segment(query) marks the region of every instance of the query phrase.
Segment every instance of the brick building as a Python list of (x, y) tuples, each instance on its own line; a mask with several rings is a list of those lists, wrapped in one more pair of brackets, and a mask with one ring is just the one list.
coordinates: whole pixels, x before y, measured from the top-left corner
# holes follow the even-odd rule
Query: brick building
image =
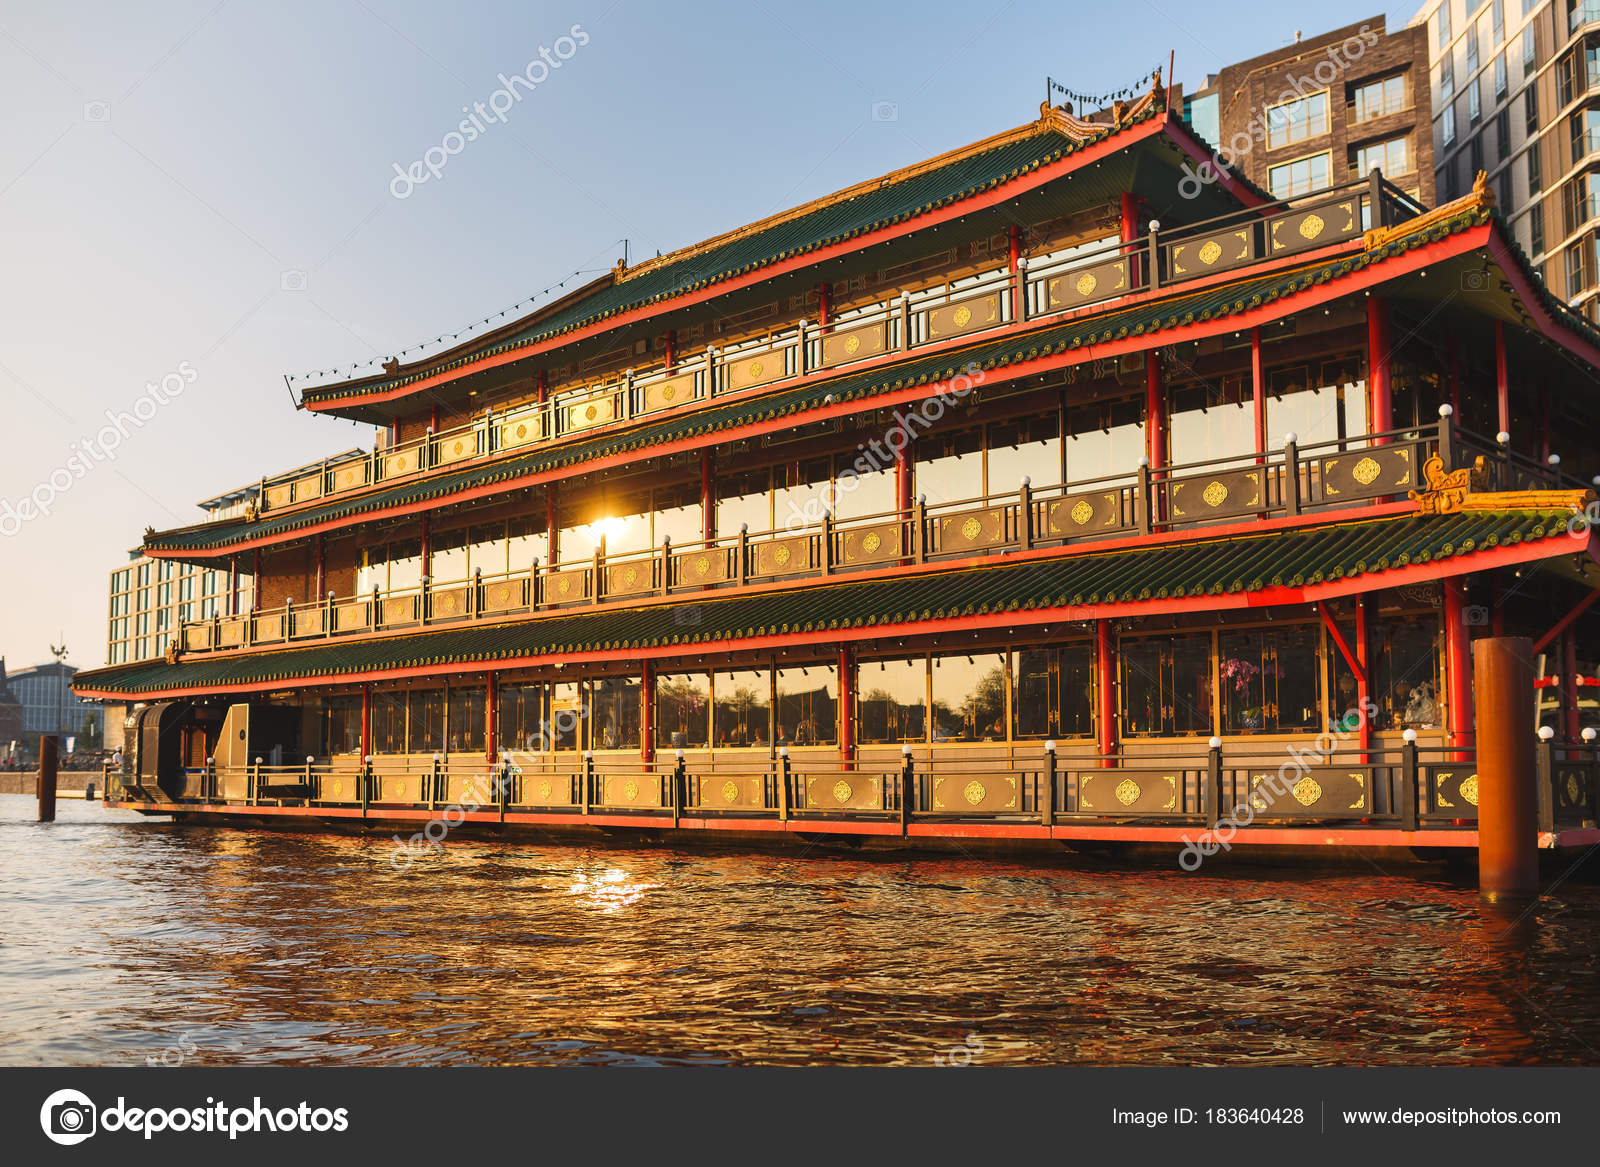
[(1185, 98), (1185, 114), (1202, 137), (1216, 144), (1228, 161), (1278, 198), (1292, 197), (1343, 184), (1381, 168), (1386, 179), (1427, 206), (1435, 204), (1434, 152), (1427, 73), (1428, 48), (1426, 28), (1412, 26), (1389, 34), (1382, 14), (1304, 41), (1298, 38), (1292, 45), (1233, 64), (1208, 77), (1200, 90)]

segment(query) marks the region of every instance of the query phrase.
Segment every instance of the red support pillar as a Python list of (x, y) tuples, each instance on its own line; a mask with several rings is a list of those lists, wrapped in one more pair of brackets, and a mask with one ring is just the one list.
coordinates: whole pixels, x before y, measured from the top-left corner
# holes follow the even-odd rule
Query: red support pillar
[(713, 454), (710, 448), (701, 451), (700, 468), (700, 498), (702, 510), (702, 537), (708, 544), (715, 538), (715, 499)]
[[(1021, 232), (1019, 226), (1012, 224), (1008, 230), (1008, 272), (1015, 277), (1021, 256)], [(1020, 320), (1022, 314), (1022, 305), (1020, 299), (1022, 291), (1016, 280), (1013, 278), (1011, 287), (1012, 307), (1012, 321)]]
[(547, 370), (541, 368), (538, 372), (536, 385), (537, 393), (537, 400), (539, 404), (545, 403), (548, 398), (548, 377)]
[(854, 732), (856, 679), (854, 669), (854, 655), (848, 645), (840, 645), (838, 660), (838, 690), (839, 694), (838, 727), (839, 751), (841, 764), (848, 764), (853, 760), (855, 751)]
[(495, 762), (499, 755), (498, 683), (498, 674), (493, 671), (487, 672), (485, 727), (486, 758), (491, 764)]
[[(1267, 450), (1266, 393), (1266, 381), (1262, 351), (1260, 327), (1252, 327), (1251, 332), (1251, 378), (1252, 388), (1253, 426), (1255, 437), (1255, 451), (1263, 456)], [(1264, 459), (1258, 458), (1258, 464)]]
[(549, 483), (546, 488), (546, 505), (545, 510), (547, 541), (547, 568), (554, 568), (559, 562), (559, 542), (557, 520), (557, 487), (555, 483)]
[(1120, 198), (1120, 237), (1123, 244), (1128, 245), (1123, 248), (1123, 253), (1127, 258), (1130, 285), (1139, 286), (1139, 266), (1134, 245), (1138, 234), (1138, 224), (1137, 201), (1131, 192), (1122, 192)]
[(647, 660), (642, 663), (640, 694), (640, 721), (641, 761), (647, 765), (654, 761), (654, 705), (655, 667), (652, 661)]
[(420, 557), (420, 567), (421, 575), (424, 580), (429, 580), (431, 576), (431, 532), (429, 515), (425, 512), (421, 518)]
[(229, 595), (227, 613), (230, 617), (238, 615), (238, 569), (237, 554), (229, 557), (229, 576), (228, 589)]
[(1153, 473), (1161, 469), (1168, 461), (1167, 431), (1168, 423), (1160, 356), (1156, 350), (1149, 350), (1146, 354), (1147, 387), (1146, 398), (1146, 437), (1147, 453)]
[(675, 330), (669, 328), (665, 334), (664, 353), (664, 370), (670, 373), (674, 369), (676, 358), (676, 337)]
[(362, 685), (362, 697), (360, 731), (361, 744), (360, 748), (363, 764), (372, 754), (372, 688), (370, 684)]
[(1115, 639), (1109, 620), (1099, 618), (1096, 622), (1096, 651), (1099, 752), (1103, 756), (1100, 767), (1109, 768), (1115, 765), (1114, 756), (1118, 750)]
[(312, 598), (315, 603), (322, 603), (326, 598), (326, 559), (325, 536), (323, 532), (318, 532), (316, 539), (316, 584), (314, 593)]
[(1444, 580), (1444, 608), (1446, 655), (1446, 680), (1448, 692), (1447, 727), (1449, 748), (1462, 752), (1452, 756), (1452, 761), (1467, 761), (1474, 744), (1472, 694), (1472, 649), (1466, 620), (1464, 584), (1460, 576)]
[(1370, 652), (1369, 603), (1367, 595), (1363, 594), (1356, 598), (1356, 642), (1354, 648), (1360, 671), (1357, 681), (1357, 699), (1360, 715), (1358, 744), (1363, 753), (1363, 762), (1367, 761), (1366, 751), (1370, 750), (1372, 737), (1374, 708), (1372, 697)]
[(258, 610), (261, 587), (261, 554), (260, 549), (256, 547), (253, 551), (252, 591), (251, 612)]
[[(1387, 302), (1380, 296), (1368, 296), (1367, 301), (1369, 368), (1368, 382), (1369, 400), (1369, 425), (1371, 432), (1384, 432), (1393, 428), (1393, 414), (1391, 388), (1391, 365), (1389, 317)], [(1382, 439), (1380, 444), (1386, 443), (1388, 439)]]
[(1479, 785), (1478, 819), (1480, 892), (1487, 897), (1538, 891), (1538, 876), (1535, 744), (1531, 730), (1535, 708), (1532, 646), (1527, 638), (1480, 638), (1474, 645), (1475, 701), (1479, 728), (1477, 758)]
[(818, 312), (818, 327), (825, 330), (831, 324), (832, 306), (832, 289), (829, 283), (825, 282), (819, 285), (818, 292), (819, 305)]
[(1564, 718), (1565, 739), (1573, 744), (1580, 741), (1581, 727), (1578, 687), (1577, 640), (1575, 631), (1569, 631), (1563, 639), (1562, 691)]
[(1509, 398), (1509, 384), (1504, 326), (1502, 321), (1496, 319), (1494, 330), (1497, 404), (1499, 431), (1509, 433), (1511, 421)]

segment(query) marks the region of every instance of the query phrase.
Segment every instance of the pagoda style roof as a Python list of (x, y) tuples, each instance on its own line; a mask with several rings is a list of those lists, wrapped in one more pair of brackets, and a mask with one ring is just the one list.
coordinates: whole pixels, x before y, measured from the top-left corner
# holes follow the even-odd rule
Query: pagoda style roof
[[(149, 662), (79, 673), (74, 683), (80, 693), (104, 697), (265, 690), (291, 683), (331, 683), (598, 659), (619, 659), (758, 649), (778, 643), (834, 642), (995, 626), (1012, 627), (1113, 617), (1304, 603), (1513, 564), (1591, 553), (1587, 528), (1568, 529), (1586, 494), (1572, 492), (1569, 506), (1562, 496), (1517, 496), (1475, 495), (1473, 508), (1444, 513), (1389, 509), (1375, 518), (1331, 523), (1264, 524), (1260, 533), (1196, 538), (1194, 532), (1143, 537), (1106, 550), (1039, 553), (940, 570), (884, 572), (872, 578), (848, 577), (798, 588), (768, 587), (683, 600), (648, 600), (575, 613), (561, 610), (512, 621), (285, 649), (207, 655), (176, 663)], [(663, 616), (682, 608), (694, 611), (693, 621)]]
[[(1089, 122), (1045, 106), (1038, 120), (903, 169), (861, 183), (711, 239), (612, 273), (520, 320), (437, 355), (377, 375), (304, 389), (301, 403), (311, 410), (335, 412), (371, 399), (405, 396), (458, 370), (557, 338), (627, 313), (677, 300), (737, 277), (900, 225), (1019, 181), (1103, 143), (1163, 136), (1199, 161), (1211, 152), (1184, 120), (1147, 95), (1116, 122)], [(1270, 201), (1271, 196), (1231, 169), (1225, 169), (1217, 188), (1237, 206)]]
[[(145, 553), (201, 561), (249, 547), (287, 542), (313, 532), (381, 516), (408, 513), (518, 488), (648, 454), (718, 444), (751, 427), (772, 429), (922, 399), (973, 364), (986, 371), (1005, 370), (1020, 376), (1083, 363), (1130, 349), (1172, 343), (1198, 331), (1233, 328), (1264, 311), (1287, 316), (1303, 297), (1308, 306), (1345, 293), (1344, 282), (1368, 272), (1367, 287), (1389, 277), (1385, 266), (1424, 248), (1430, 264), (1471, 252), (1504, 227), (1487, 204), (1470, 198), (1397, 228), (1369, 233), (1370, 247), (1317, 263), (1178, 294), (1156, 296), (1117, 310), (1088, 311), (1064, 323), (862, 372), (814, 379), (776, 392), (690, 408), (653, 422), (478, 464), (251, 520), (235, 519), (146, 534)], [(1600, 334), (1563, 304), (1547, 296), (1539, 282), (1530, 277), (1498, 309), (1487, 295), (1481, 303), (1513, 320), (1541, 295), (1545, 317), (1589, 344), (1600, 343)], [(1527, 277), (1527, 263), (1515, 246), (1497, 258), (1503, 268), (1518, 267)]]

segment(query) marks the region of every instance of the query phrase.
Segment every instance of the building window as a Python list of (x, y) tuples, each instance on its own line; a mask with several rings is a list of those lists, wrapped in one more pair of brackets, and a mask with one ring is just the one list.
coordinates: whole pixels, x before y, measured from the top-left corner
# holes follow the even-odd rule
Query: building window
[(1469, 124), (1477, 125), (1481, 118), (1481, 100), (1479, 80), (1475, 77), (1467, 86), (1467, 99), (1469, 119)]
[(1584, 110), (1573, 114), (1570, 121), (1571, 161), (1576, 164), (1587, 154), (1600, 148), (1600, 110)]
[(1539, 114), (1536, 85), (1529, 85), (1525, 90), (1524, 104), (1525, 108), (1525, 124), (1526, 132), (1531, 136), (1537, 135), (1539, 128)]
[(1219, 689), (1222, 699), (1222, 733), (1227, 734), (1271, 733), (1315, 729), (1321, 719), (1317, 678), (1321, 672), (1318, 629), (1310, 624), (1298, 627), (1230, 632), (1219, 636)]
[(1014, 739), (1067, 738), (1085, 738), (1093, 736), (1095, 665), (1092, 646), (1085, 644), (1066, 648), (1029, 648), (1012, 653), (1013, 735)]
[(838, 689), (837, 666), (829, 663), (780, 667), (776, 671), (777, 712), (776, 739), (779, 745), (831, 745), (837, 742), (838, 716)]
[(1495, 58), (1493, 70), (1495, 96), (1497, 100), (1503, 99), (1508, 89), (1508, 74), (1506, 58), (1503, 53)]
[(1439, 95), (1441, 102), (1454, 95), (1453, 59), (1452, 55), (1446, 55), (1440, 60), (1439, 91)]
[(1323, 91), (1279, 105), (1268, 107), (1269, 147), (1278, 148), (1328, 133), (1328, 93)]
[(1584, 245), (1581, 243), (1568, 249), (1566, 253), (1567, 299), (1575, 299), (1584, 291), (1588, 284), (1585, 271), (1584, 254)]
[[(1383, 620), (1372, 630), (1370, 645), (1371, 699), (1378, 708), (1375, 729), (1431, 728), (1440, 724), (1438, 692), (1439, 655), (1437, 646), (1438, 620), (1431, 614), (1418, 618)], [(1356, 706), (1356, 683), (1340, 652), (1331, 653), (1333, 682), (1330, 706), (1336, 718)]]
[(1529, 219), (1530, 241), (1530, 255), (1539, 256), (1544, 252), (1545, 248), (1543, 216), (1543, 203), (1536, 203), (1530, 210)]
[(1493, 43), (1497, 45), (1503, 43), (1505, 34), (1504, 23), (1503, 0), (1493, 0), (1491, 7), (1491, 24)]
[(1539, 148), (1536, 143), (1527, 153), (1528, 187), (1530, 199), (1542, 190), (1542, 171)]
[(1354, 177), (1365, 177), (1375, 168), (1381, 169), (1386, 177), (1411, 174), (1413, 170), (1408, 138), (1401, 137), (1367, 145), (1355, 150), (1352, 166)]
[(1269, 185), (1275, 199), (1291, 198), (1327, 188), (1331, 182), (1330, 153), (1318, 154), (1269, 168)]
[(1477, 24), (1468, 27), (1466, 38), (1466, 70), (1469, 75), (1478, 69), (1480, 61), (1479, 54), (1479, 42)]
[[(747, 747), (766, 747), (771, 740), (771, 677), (766, 669), (715, 672), (713, 676), (713, 745), (718, 748)], [(597, 700), (595, 724), (603, 729), (605, 713)], [(638, 709), (636, 693), (631, 708)]]
[(1496, 116), (1496, 145), (1498, 160), (1503, 162), (1510, 156), (1511, 150), (1510, 121), (1508, 112), (1503, 110)]
[(1406, 79), (1405, 74), (1397, 74), (1393, 76), (1361, 85), (1355, 89), (1352, 104), (1355, 121), (1362, 122), (1404, 110), (1407, 106)]
[(926, 740), (927, 686), (927, 659), (919, 656), (908, 660), (864, 661), (858, 668), (858, 741), (863, 744), (879, 744)]
[(1525, 28), (1521, 38), (1522, 50), (1522, 60), (1525, 71), (1530, 70), (1536, 63), (1536, 45), (1535, 26), (1531, 24)]
[(1007, 738), (1005, 715), (1006, 656), (1002, 653), (976, 653), (933, 657), (931, 671), (933, 742), (1004, 742)]
[(1120, 652), (1123, 731), (1125, 736), (1206, 736), (1212, 731), (1212, 685), (1211, 638), (1209, 634), (1123, 639)]
[(710, 677), (706, 674), (659, 675), (656, 682), (655, 703), (656, 716), (655, 729), (656, 746), (667, 748), (695, 748), (705, 746), (708, 740), (710, 701)]
[(1441, 119), (1441, 131), (1443, 144), (1447, 146), (1455, 141), (1456, 135), (1456, 122), (1454, 104), (1445, 105)]
[[(590, 724), (594, 727), (595, 738), (591, 747), (606, 750), (636, 750), (640, 748), (641, 683), (639, 678), (623, 676), (595, 679), (590, 687), (591, 707)], [(766, 733), (765, 712), (767, 702), (767, 681), (765, 672), (760, 674), (761, 716), (761, 732)], [(451, 730), (454, 737), (455, 726), (452, 720)]]
[(1497, 178), (1498, 202), (1501, 207), (1509, 207), (1511, 203), (1511, 172), (1509, 166), (1501, 171)]
[(1449, 0), (1445, 1), (1437, 10), (1435, 19), (1436, 27), (1436, 41), (1438, 48), (1445, 49), (1449, 47), (1452, 34)]
[(1474, 136), (1470, 141), (1468, 149), (1469, 163), (1469, 173), (1475, 177), (1477, 173), (1483, 170), (1482, 134)]

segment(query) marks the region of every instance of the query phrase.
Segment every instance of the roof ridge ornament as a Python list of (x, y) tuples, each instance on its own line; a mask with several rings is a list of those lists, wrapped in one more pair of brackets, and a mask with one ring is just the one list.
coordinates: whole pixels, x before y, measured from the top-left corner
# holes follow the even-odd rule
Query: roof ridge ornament
[(1480, 170), (1470, 191), (1462, 197), (1439, 206), (1417, 217), (1392, 226), (1367, 229), (1363, 237), (1364, 247), (1369, 250), (1400, 236), (1410, 235), (1466, 212), (1493, 209), (1496, 205), (1496, 196), (1488, 184), (1485, 172)]
[(1424, 489), (1409, 492), (1409, 497), (1418, 503), (1418, 514), (1439, 515), (1467, 512), (1558, 509), (1580, 512), (1597, 499), (1594, 491), (1585, 489), (1500, 491), (1486, 490), (1487, 476), (1484, 456), (1477, 456), (1469, 467), (1447, 472), (1441, 457), (1434, 453), (1425, 462), (1423, 468)]

